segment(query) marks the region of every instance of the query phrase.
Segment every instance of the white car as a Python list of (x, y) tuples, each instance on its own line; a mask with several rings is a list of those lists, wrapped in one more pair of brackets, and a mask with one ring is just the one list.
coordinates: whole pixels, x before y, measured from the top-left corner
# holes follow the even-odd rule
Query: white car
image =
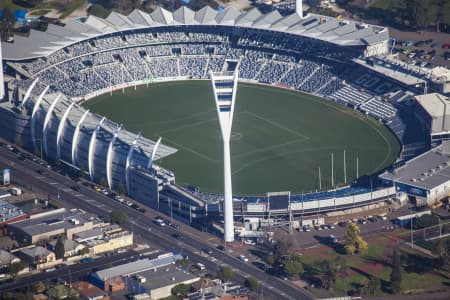
[(245, 262), (248, 262), (248, 258), (244, 255), (239, 255), (239, 259)]
[(249, 239), (245, 239), (243, 242), (244, 244), (249, 245), (256, 245), (256, 244), (253, 240)]

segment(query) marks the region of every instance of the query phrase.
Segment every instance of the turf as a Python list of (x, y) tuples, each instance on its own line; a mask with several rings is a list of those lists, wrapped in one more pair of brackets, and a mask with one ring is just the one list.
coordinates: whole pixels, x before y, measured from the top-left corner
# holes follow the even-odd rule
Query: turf
[[(398, 142), (388, 129), (378, 122), (358, 112), (335, 103), (302, 93), (264, 86), (239, 83), (232, 134), (231, 149), (233, 184), (233, 194), (260, 195), (270, 191), (280, 191), (305, 192), (315, 190), (319, 187), (318, 168), (321, 168), (323, 190), (331, 187), (331, 153), (334, 153), (334, 173), (335, 183), (344, 184), (343, 153), (346, 149), (347, 183), (356, 178), (356, 158), (359, 157), (359, 176), (370, 174), (387, 166), (397, 157), (400, 148)], [(162, 137), (163, 143), (176, 147), (179, 152), (157, 163), (176, 172), (177, 183), (197, 185), (202, 191), (222, 192), (222, 156), (220, 134), (210, 81), (185, 81), (161, 83), (126, 90), (100, 96), (86, 103), (86, 107), (124, 125), (128, 129), (135, 132), (142, 131), (145, 136), (154, 139)]]

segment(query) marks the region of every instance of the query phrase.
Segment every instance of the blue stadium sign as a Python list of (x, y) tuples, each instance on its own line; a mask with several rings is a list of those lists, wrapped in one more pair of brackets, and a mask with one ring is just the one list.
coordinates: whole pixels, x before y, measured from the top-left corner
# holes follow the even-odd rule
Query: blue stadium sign
[(413, 186), (400, 183), (396, 183), (396, 191), (399, 192), (404, 192), (410, 195), (412, 195), (426, 198), (428, 193), (429, 192), (425, 189), (420, 188)]

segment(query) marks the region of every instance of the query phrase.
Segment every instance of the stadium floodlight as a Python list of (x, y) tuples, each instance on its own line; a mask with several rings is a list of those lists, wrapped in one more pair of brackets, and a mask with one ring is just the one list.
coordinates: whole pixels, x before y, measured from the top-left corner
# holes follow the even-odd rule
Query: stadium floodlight
[(302, 0), (296, 0), (296, 8), (295, 8), (297, 15), (301, 18), (303, 18), (303, 11)]
[[(4, 83), (3, 66), (3, 61), (2, 52), (1, 41), (0, 43), (0, 100), (3, 99), (5, 93), (4, 88)], [(1, 40), (1, 34), (0, 36), (0, 42)]]
[(231, 72), (229, 71), (217, 73), (210, 71), (210, 75), (212, 83), (219, 122), (221, 131), (223, 146), (224, 181), (224, 238), (225, 242), (230, 242), (234, 241), (234, 226), (232, 194), (231, 166), (230, 155), (230, 142), (231, 132), (235, 102), (235, 97), (237, 88), (238, 72), (238, 66), (236, 66), (235, 70)]

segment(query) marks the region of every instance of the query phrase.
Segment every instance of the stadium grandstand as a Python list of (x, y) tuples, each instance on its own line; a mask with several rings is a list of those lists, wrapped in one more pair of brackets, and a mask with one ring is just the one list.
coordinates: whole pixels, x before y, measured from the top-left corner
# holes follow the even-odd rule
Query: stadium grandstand
[[(85, 110), (80, 103), (101, 94), (117, 89), (161, 81), (193, 79), (208, 79), (209, 71), (220, 72), (230, 64), (239, 62), (239, 81), (270, 85), (309, 93), (353, 108), (384, 123), (397, 137), (402, 144), (402, 151), (396, 164), (400, 164), (428, 150), (431, 145), (427, 133), (413, 112), (411, 103), (420, 91), (413, 85), (405, 85), (403, 80), (396, 80), (361, 61), (383, 57), (389, 53), (389, 35), (388, 28), (312, 14), (306, 15), (295, 13), (285, 16), (276, 11), (265, 14), (256, 9), (244, 12), (228, 7), (219, 12), (207, 6), (195, 12), (183, 6), (172, 13), (159, 7), (150, 14), (135, 10), (126, 16), (113, 12), (105, 19), (89, 16), (84, 21), (72, 20), (63, 27), (50, 24), (45, 32), (31, 30), (29, 37), (16, 36), (13, 43), (2, 43), (7, 72), (17, 78), (8, 83), (7, 98), (0, 106), (0, 125), (6, 138), (15, 142), (19, 136), (23, 145), (31, 149), (42, 147), (44, 156), (50, 160), (61, 159), (77, 169), (83, 168), (97, 182), (104, 178), (112, 190), (124, 184), (129, 195), (144, 203), (162, 210), (174, 207), (177, 214), (190, 220), (221, 213), (223, 196), (203, 193), (194, 188), (176, 185), (174, 173), (153, 164), (155, 160), (176, 153), (175, 149), (127, 131), (121, 125)], [(291, 195), (289, 203), (294, 214), (322, 212), (371, 204), (393, 197), (396, 189), (389, 185), (372, 187), (354, 186), (336, 190), (300, 195)], [(255, 197), (235, 196), (235, 216), (245, 215), (266, 216), (270, 210), (267, 196)], [(420, 82), (427, 83), (426, 76), (417, 77)], [(405, 74), (398, 68), (400, 76)]]

